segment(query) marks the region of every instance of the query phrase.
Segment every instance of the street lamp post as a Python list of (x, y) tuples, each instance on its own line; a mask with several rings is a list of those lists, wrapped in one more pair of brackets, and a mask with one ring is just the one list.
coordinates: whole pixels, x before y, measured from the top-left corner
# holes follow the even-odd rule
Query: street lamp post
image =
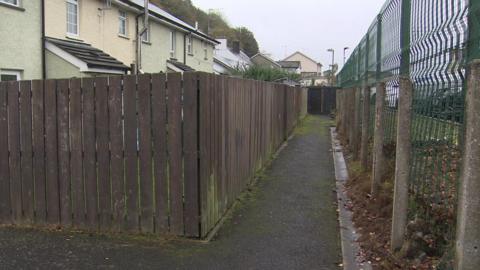
[(334, 70), (335, 54), (335, 50), (333, 49), (328, 49), (327, 51), (332, 53), (332, 60), (330, 76), (331, 74), (331, 81), (330, 83), (333, 87), (334, 77)]

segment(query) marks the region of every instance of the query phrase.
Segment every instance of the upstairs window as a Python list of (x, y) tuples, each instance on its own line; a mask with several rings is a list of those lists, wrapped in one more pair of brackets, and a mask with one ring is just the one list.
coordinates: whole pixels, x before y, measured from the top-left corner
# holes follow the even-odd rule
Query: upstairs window
[(188, 54), (193, 55), (193, 40), (192, 35), (188, 35), (187, 38), (187, 50)]
[(150, 25), (148, 25), (146, 30), (142, 35), (142, 41), (148, 43), (150, 42)]
[(206, 60), (208, 60), (208, 43), (204, 41), (203, 40), (204, 58)]
[(20, 4), (19, 2), (21, 1), (19, 0), (0, 0), (1, 3), (5, 3), (10, 5), (17, 6), (17, 8)]
[(119, 11), (119, 35), (126, 37), (127, 35), (127, 13), (124, 11)]
[(67, 34), (75, 36), (78, 36), (79, 32), (79, 13), (78, 0), (67, 0), (66, 4), (67, 10)]
[(176, 54), (176, 33), (175, 31), (171, 31), (170, 34), (170, 54), (171, 58), (175, 58)]

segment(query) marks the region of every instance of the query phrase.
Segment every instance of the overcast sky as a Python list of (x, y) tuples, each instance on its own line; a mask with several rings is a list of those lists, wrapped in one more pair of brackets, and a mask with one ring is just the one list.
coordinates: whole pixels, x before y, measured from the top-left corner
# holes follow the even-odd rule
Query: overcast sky
[(343, 47), (354, 48), (365, 34), (376, 16), (379, 12), (385, 0), (240, 0), (191, 0), (196, 6), (206, 11), (213, 9), (217, 10), (223, 14), (232, 26), (245, 26), (253, 31), (260, 46), (261, 51), (265, 51), (271, 54), (275, 60), (280, 60), (297, 50), (303, 52), (323, 64), (326, 70), (331, 63), (331, 54), (327, 52), (327, 48), (335, 48), (335, 63), (343, 64)]

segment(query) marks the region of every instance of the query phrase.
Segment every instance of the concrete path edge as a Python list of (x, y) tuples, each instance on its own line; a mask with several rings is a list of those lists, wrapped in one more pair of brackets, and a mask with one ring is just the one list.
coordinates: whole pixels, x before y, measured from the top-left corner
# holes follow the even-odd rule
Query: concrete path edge
[(340, 228), (341, 243), (343, 260), (343, 270), (371, 270), (372, 268), (370, 263), (365, 261), (365, 259), (360, 257), (361, 249), (357, 241), (359, 236), (356, 232), (352, 219), (353, 213), (347, 208), (346, 204), (349, 200), (345, 185), (349, 178), (347, 166), (345, 161), (341, 144), (337, 137), (336, 128), (332, 127), (331, 131), (332, 151), (335, 169), (336, 186), (338, 205), (338, 209)]

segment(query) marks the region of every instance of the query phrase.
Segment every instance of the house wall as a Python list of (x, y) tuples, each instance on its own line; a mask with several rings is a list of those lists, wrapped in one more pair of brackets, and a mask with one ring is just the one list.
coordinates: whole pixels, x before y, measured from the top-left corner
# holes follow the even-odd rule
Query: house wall
[[(90, 44), (94, 47), (104, 51), (128, 66), (135, 63), (136, 50), (135, 41), (136, 29), (135, 12), (129, 8), (119, 5), (114, 5), (109, 9), (103, 9), (103, 1), (93, 0), (79, 0), (80, 17), (79, 20), (79, 37), (74, 37), (67, 35), (66, 22), (66, 0), (48, 0), (46, 3), (46, 36), (62, 39), (77, 39)], [(142, 71), (148, 73), (166, 72), (167, 60), (170, 59), (170, 30), (175, 29), (177, 42), (176, 59), (180, 62), (184, 63), (184, 38), (185, 30), (178, 29), (152, 18), (150, 21), (150, 40), (148, 43), (142, 42)], [(203, 50), (200, 44), (201, 40), (194, 38), (194, 50), (199, 50), (192, 57), (188, 57), (187, 64), (198, 71), (213, 72), (213, 45), (209, 45), (209, 56), (208, 60), (203, 60)], [(127, 37), (123, 37), (118, 34), (119, 30), (119, 10), (127, 11)]]
[(36, 0), (34, 1), (21, 1), (21, 9), (10, 7), (6, 5), (0, 5), (0, 17), (1, 15), (0, 32), (1, 47), (0, 52), (0, 69), (11, 69), (21, 71), (21, 79), (29, 80), (42, 78), (41, 16), (41, 1)]
[(315, 61), (313, 61), (307, 57), (304, 56), (300, 54), (297, 53), (285, 59), (285, 61), (299, 61), (301, 62), (302, 72), (310, 72), (321, 73), (321, 69)]
[(210, 73), (214, 73), (214, 65), (213, 60), (214, 48), (215, 48), (212, 44), (208, 43), (207, 48), (207, 58), (205, 58), (204, 49), (204, 43), (202, 40), (194, 38), (193, 41), (193, 54), (187, 54), (187, 59), (186, 64), (196, 70)]
[(52, 79), (74, 78), (91, 77), (86, 73), (80, 72), (79, 68), (75, 66), (56, 55), (47, 50), (46, 53), (46, 72), (47, 78)]
[[(128, 9), (114, 5), (108, 9), (104, 9), (103, 1), (91, 0), (79, 0), (79, 36), (75, 37), (67, 35), (66, 20), (66, 0), (49, 0), (45, 2), (45, 13), (46, 36), (61, 39), (78, 39), (93, 46), (107, 53), (127, 65), (134, 63), (135, 55), (135, 14)], [(119, 10), (127, 11), (127, 36), (125, 37), (119, 35)]]

